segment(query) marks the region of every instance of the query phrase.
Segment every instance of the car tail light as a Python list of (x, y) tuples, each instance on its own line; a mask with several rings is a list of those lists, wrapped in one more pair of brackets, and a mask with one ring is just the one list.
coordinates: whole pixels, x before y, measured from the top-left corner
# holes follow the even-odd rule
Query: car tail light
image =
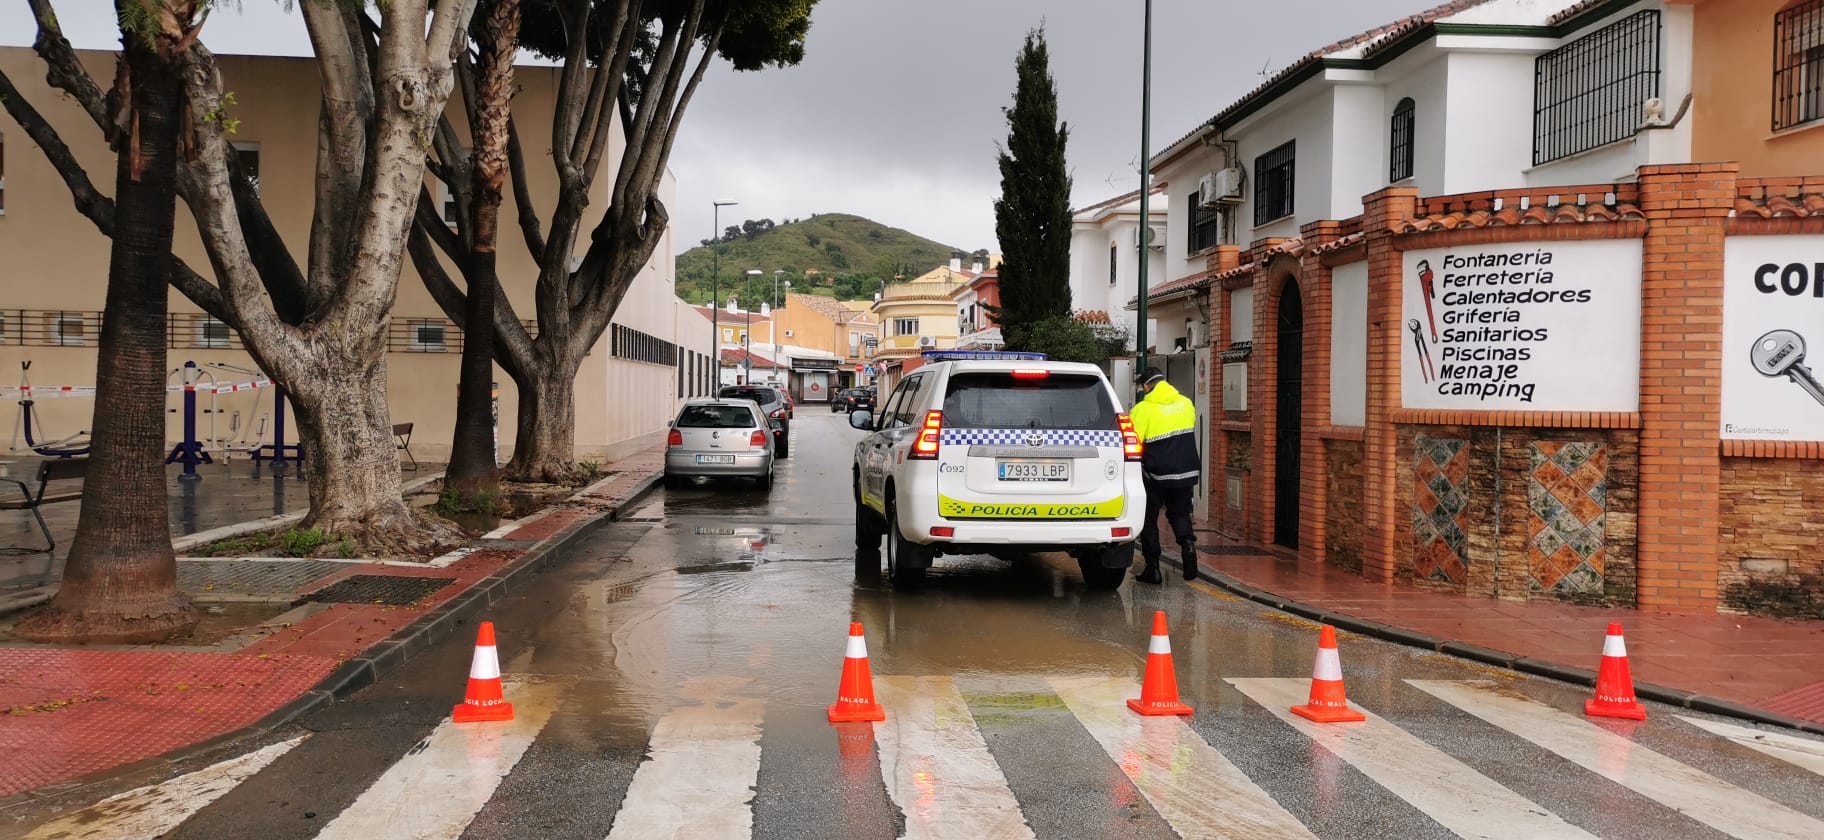
[(1043, 379), (1049, 376), (1050, 371), (1043, 369), (1014, 369), (1011, 373), (1012, 377), (1016, 379)]
[(1130, 536), (1131, 533), (1131, 529), (1127, 527), (1116, 527), (1111, 529), (1111, 538), (1124, 538)]
[(1124, 456), (1127, 461), (1138, 461), (1142, 459), (1143, 447), (1130, 417), (1126, 414), (1119, 414), (1118, 419), (1119, 428), (1122, 437)]
[(684, 445), (680, 430), (674, 428), (670, 430), (668, 437), (668, 447), (676, 447)]
[(785, 409), (780, 409), (775, 411), (770, 416), (775, 419), (784, 417), (787, 413)]
[(955, 533), (955, 528), (948, 526), (935, 526), (930, 529), (930, 535), (934, 537), (949, 538), (953, 538)]
[(928, 460), (935, 459), (939, 451), (942, 426), (942, 411), (932, 410), (927, 412), (911, 452), (908, 457), (913, 459)]
[(754, 448), (765, 448), (768, 444), (768, 437), (765, 431), (761, 430), (754, 430), (750, 436), (750, 446)]

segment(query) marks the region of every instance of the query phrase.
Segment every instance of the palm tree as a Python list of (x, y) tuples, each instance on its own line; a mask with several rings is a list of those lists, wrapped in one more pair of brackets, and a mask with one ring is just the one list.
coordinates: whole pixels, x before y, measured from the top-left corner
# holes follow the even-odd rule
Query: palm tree
[(15, 626), (17, 635), (37, 640), (100, 643), (146, 643), (187, 635), (199, 620), (188, 599), (177, 590), (175, 557), (170, 537), (163, 449), (165, 438), (166, 314), (176, 194), (177, 153), (182, 117), (181, 74), (185, 44), (199, 21), (197, 4), (171, 0), (117, 0), (124, 48), (113, 98), (117, 166), (111, 258), (99, 350), (91, 453), (77, 531), (58, 592), (47, 605)]

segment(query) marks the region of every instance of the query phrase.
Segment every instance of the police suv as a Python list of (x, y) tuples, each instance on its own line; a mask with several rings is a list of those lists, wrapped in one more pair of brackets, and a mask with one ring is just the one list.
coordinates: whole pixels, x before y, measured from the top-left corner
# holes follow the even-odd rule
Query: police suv
[(1144, 512), (1140, 442), (1113, 389), (1099, 368), (1086, 364), (1047, 361), (1042, 354), (947, 352), (926, 352), (927, 364), (907, 375), (889, 395), (878, 396), (874, 410), (856, 410), (849, 424), (870, 433), (856, 445), (853, 472), (858, 574), (879, 573), (881, 539), (885, 537), (887, 567), (896, 582), (916, 581), (939, 555), (993, 554), (1004, 557), (1034, 551), (1067, 551), (1078, 560), (1087, 585), (1104, 590), (1119, 587), (1131, 563)]

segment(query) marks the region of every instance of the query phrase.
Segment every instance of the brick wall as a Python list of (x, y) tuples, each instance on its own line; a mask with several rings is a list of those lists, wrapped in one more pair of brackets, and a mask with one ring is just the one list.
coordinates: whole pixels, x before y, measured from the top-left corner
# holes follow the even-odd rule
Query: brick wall
[(1324, 561), (1359, 574), (1362, 570), (1362, 543), (1364, 520), (1362, 493), (1362, 443), (1351, 440), (1330, 440), (1326, 442), (1327, 458)]
[(1798, 459), (1724, 458), (1721, 463), (1717, 566), (1717, 579), (1720, 597), (1719, 612), (1767, 614), (1782, 617), (1824, 619), (1824, 552), (1819, 551), (1824, 531), (1824, 461)]

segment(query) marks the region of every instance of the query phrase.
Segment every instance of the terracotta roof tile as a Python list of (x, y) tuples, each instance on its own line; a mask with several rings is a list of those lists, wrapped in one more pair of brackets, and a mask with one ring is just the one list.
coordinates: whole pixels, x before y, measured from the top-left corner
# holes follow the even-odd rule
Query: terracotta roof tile
[(1813, 193), (1796, 199), (1788, 196), (1771, 196), (1761, 201), (1745, 198), (1737, 198), (1733, 210), (1737, 216), (1756, 216), (1762, 218), (1773, 218), (1780, 217), (1803, 218), (1824, 214), (1824, 195)]
[(1548, 17), (1547, 24), (1553, 26), (1575, 17), (1597, 6), (1605, 4), (1608, 0), (1581, 0)]
[(1645, 219), (1644, 214), (1634, 204), (1620, 203), (1615, 205), (1595, 204), (1584, 205), (1562, 204), (1554, 206), (1534, 204), (1524, 209), (1509, 206), (1493, 211), (1483, 209), (1432, 214), (1392, 224), (1391, 230), (1397, 234), (1535, 224), (1598, 223)]
[(1363, 233), (1355, 232), (1338, 238), (1322, 245), (1315, 246), (1311, 249), (1313, 254), (1321, 255), (1340, 251), (1361, 243), (1365, 238)]
[(1111, 324), (1112, 320), (1108, 312), (1101, 310), (1079, 310), (1073, 313), (1073, 318), (1078, 321), (1091, 324)]
[(737, 348), (731, 349), (726, 348), (721, 351), (722, 365), (727, 366), (742, 366), (750, 356), (752, 360), (752, 367), (759, 368), (778, 368), (779, 365), (767, 358), (756, 353), (751, 353), (745, 350)]

